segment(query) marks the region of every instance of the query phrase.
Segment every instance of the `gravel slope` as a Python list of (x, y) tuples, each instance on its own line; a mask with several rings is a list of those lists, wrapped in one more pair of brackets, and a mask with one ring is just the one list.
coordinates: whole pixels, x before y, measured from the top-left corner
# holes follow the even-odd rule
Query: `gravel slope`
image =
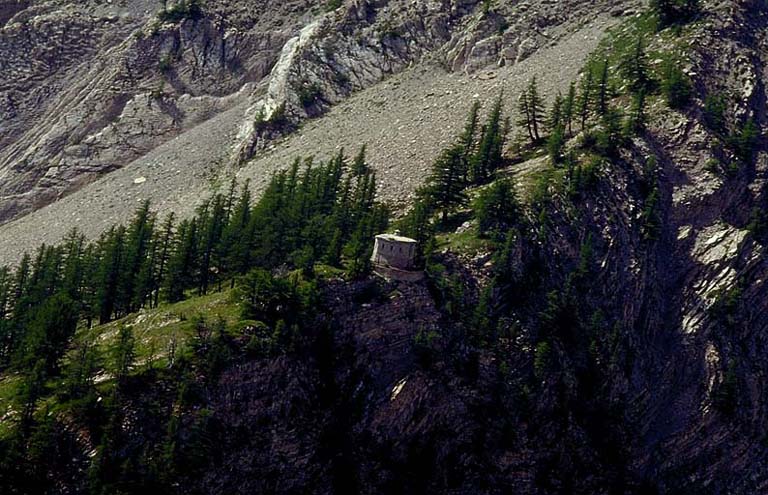
[(514, 109), (516, 96), (533, 75), (541, 80), (541, 88), (548, 96), (566, 90), (570, 81), (576, 78), (586, 58), (595, 48), (606, 28), (619, 20), (606, 15), (598, 18), (555, 45), (544, 48), (519, 64), (481, 72), (469, 76), (447, 72), (427, 64), (419, 65), (357, 94), (335, 107), (325, 116), (308, 122), (297, 132), (279, 141), (239, 170), (234, 170), (228, 165), (239, 125), (246, 108), (245, 96), (229, 110), (201, 124), (143, 157), (64, 198), (35, 212), (0, 227), (0, 264), (15, 263), (24, 251), (35, 249), (41, 243), (56, 243), (75, 226), (92, 239), (114, 223), (128, 220), (139, 201), (149, 198), (161, 215), (172, 211), (187, 216), (215, 188), (225, 185), (233, 173), (240, 179), (250, 178), (258, 191), (274, 171), (289, 165), (294, 157), (312, 154), (323, 160), (343, 146), (351, 155), (364, 143), (368, 144), (369, 161), (378, 170), (383, 197), (397, 204), (406, 201), (423, 179), (434, 157), (458, 132), (474, 97), (487, 105), (503, 90), (508, 108)]

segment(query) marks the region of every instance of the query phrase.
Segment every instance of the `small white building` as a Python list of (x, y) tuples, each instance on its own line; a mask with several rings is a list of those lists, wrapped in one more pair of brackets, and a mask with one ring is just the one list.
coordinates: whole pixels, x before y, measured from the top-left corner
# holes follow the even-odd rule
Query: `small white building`
[(375, 243), (371, 260), (376, 267), (389, 268), (400, 270), (413, 270), (415, 267), (415, 262), (417, 241), (411, 238), (400, 236), (397, 232), (394, 234), (380, 234), (375, 237)]

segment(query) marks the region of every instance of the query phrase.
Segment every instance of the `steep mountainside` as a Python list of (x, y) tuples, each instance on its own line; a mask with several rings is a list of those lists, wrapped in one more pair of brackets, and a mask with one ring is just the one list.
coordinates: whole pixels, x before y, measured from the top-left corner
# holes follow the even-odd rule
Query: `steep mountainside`
[[(84, 16), (73, 2), (2, 2), (3, 38), (29, 40), (23, 26), (36, 23), (55, 31), (66, 51), (3, 82), (18, 117), (4, 119), (0, 174), (6, 224), (0, 227), (0, 263), (14, 263), (38, 242), (58, 243), (74, 225), (91, 238), (132, 215), (138, 200), (153, 199), (155, 210), (189, 216), (212, 189), (224, 190), (230, 176), (250, 180), (254, 191), (267, 199), (250, 213), (263, 223), (218, 227), (214, 212), (237, 210), (221, 197), (180, 229), (173, 251), (206, 264), (171, 281), (188, 280), (181, 288), (152, 286), (138, 299), (106, 269), (122, 255), (113, 239), (144, 231), (132, 226), (85, 251), (100, 263), (90, 274), (104, 286), (83, 282), (86, 319), (77, 335), (89, 334), (112, 355), (121, 328), (140, 328), (140, 352), (132, 367), (98, 374), (78, 401), (55, 389), (33, 404), (24, 445), (8, 443), (27, 462), (0, 464), (0, 478), (47, 483), (48, 493), (86, 493), (95, 486), (131, 494), (147, 488), (187, 493), (768, 494), (768, 150), (764, 136), (768, 123), (768, 5), (762, 0), (704, 1), (693, 17), (666, 26), (635, 2), (348, 1), (333, 9), (291, 2), (259, 3), (266, 16), (234, 0), (158, 20), (151, 6), (93, 6)], [(477, 199), (445, 212), (413, 193), (462, 133), (461, 122), (475, 100), (483, 104), (481, 121), (491, 127), (495, 97), (516, 123), (521, 92), (532, 109), (531, 77), (551, 102), (574, 81), (587, 88), (582, 122), (548, 123), (546, 142), (517, 123), (490, 176), (475, 180), (465, 193)], [(394, 282), (359, 269), (370, 234), (336, 245), (350, 217), (363, 232), (378, 220), (366, 174), (356, 176), (356, 191), (373, 212), (350, 213), (350, 181), (330, 202), (307, 203), (333, 173), (332, 161), (315, 176), (296, 169), (269, 182), (269, 175), (312, 153), (324, 159), (366, 144), (383, 198), (409, 214), (400, 226), (425, 241), (426, 279), (419, 282)], [(252, 235), (242, 266), (258, 269), (241, 278), (210, 240)], [(506, 176), (520, 199), (489, 209), (492, 193), (503, 195)], [(127, 301), (125, 311), (98, 306), (109, 286)], [(223, 290), (233, 277), (233, 292), (216, 300), (192, 297), (192, 291)], [(10, 366), (0, 383), (0, 398), (24, 375)], [(484, 149), (482, 137), (459, 149), (479, 164)], [(19, 61), (33, 44), (0, 43)], [(505, 217), (498, 232), (482, 227), (483, 215)], [(187, 321), (196, 312), (222, 315), (220, 326), (200, 320)], [(3, 417), (25, 424), (11, 399)], [(41, 439), (54, 439), (55, 453), (39, 452)], [(81, 28), (57, 30), (57, 23), (84, 22)], [(156, 339), (167, 348), (154, 365)], [(188, 348), (177, 357), (177, 338), (185, 338)], [(105, 325), (89, 326), (99, 309)], [(157, 307), (160, 293), (172, 304)]]
[[(501, 4), (486, 12), (479, 2), (351, 2), (327, 13), (324, 6), (298, 2), (209, 2), (199, 15), (158, 17), (159, 6), (132, 2), (97, 6), (78, 2), (39, 2), (22, 10), (3, 25), (2, 85), (4, 106), (0, 172), (0, 224), (60, 199), (39, 216), (1, 227), (0, 262), (17, 258), (18, 247), (56, 241), (75, 225), (93, 236), (130, 213), (133, 197), (152, 199), (161, 211), (190, 211), (209, 190), (212, 182), (246, 165), (241, 175), (263, 182), (276, 167), (286, 167), (297, 155), (333, 153), (339, 144), (351, 150), (367, 143), (373, 165), (387, 174), (384, 193), (401, 201), (409, 197), (449, 133), (445, 131), (465, 114), (469, 104), (462, 94), (488, 98), (503, 88), (516, 95), (530, 76), (540, 73), (551, 94), (573, 79), (605, 28), (627, 11), (608, 1), (585, 5), (580, 2)], [(370, 86), (371, 90), (312, 124), (272, 150), (270, 142), (305, 118), (318, 116), (357, 91)], [(283, 105), (286, 118), (281, 126), (253, 124)], [(44, 56), (27, 57), (34, 49), (61, 53), (44, 63)], [(403, 78), (376, 85), (385, 78), (406, 70)], [(78, 197), (60, 198), (80, 189)], [(46, 29), (62, 35), (42, 36)], [(413, 144), (418, 144), (423, 153), (414, 154)], [(139, 186), (132, 183), (139, 177), (147, 180)], [(117, 168), (103, 180), (92, 181)], [(255, 162), (243, 163), (255, 153)]]

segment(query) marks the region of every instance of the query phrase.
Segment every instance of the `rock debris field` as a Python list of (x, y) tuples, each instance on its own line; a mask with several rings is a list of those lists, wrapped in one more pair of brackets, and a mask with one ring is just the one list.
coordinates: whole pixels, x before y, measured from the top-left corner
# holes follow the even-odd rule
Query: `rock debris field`
[(343, 148), (352, 156), (366, 143), (368, 161), (377, 170), (381, 197), (396, 207), (403, 207), (424, 179), (434, 158), (460, 131), (473, 100), (478, 99), (486, 110), (503, 89), (505, 108), (515, 117), (517, 96), (533, 76), (537, 76), (541, 89), (547, 96), (566, 91), (569, 83), (577, 77), (588, 56), (597, 46), (605, 30), (618, 20), (605, 15), (563, 38), (555, 45), (542, 48), (527, 59), (513, 66), (487, 69), (470, 75), (450, 73), (426, 61), (355, 95), (334, 107), (324, 116), (304, 123), (296, 132), (277, 141), (239, 169), (235, 167), (231, 158), (247, 103), (245, 96), (229, 110), (217, 115), (134, 161), (52, 204), (0, 227), (0, 264), (14, 264), (25, 251), (32, 251), (42, 243), (55, 244), (75, 227), (92, 239), (114, 224), (127, 221), (141, 201), (149, 198), (160, 217), (172, 212), (181, 217), (188, 215), (215, 190), (226, 188), (233, 175), (240, 181), (250, 179), (253, 188), (258, 194), (275, 171), (288, 167), (295, 158), (313, 155), (316, 160), (325, 160)]

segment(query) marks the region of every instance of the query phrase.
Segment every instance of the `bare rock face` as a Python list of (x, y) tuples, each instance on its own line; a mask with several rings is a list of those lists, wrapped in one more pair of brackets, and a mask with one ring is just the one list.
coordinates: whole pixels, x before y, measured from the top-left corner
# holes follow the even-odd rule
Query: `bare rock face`
[(519, 63), (545, 44), (556, 42), (587, 20), (590, 11), (606, 9), (618, 2), (605, 1), (599, 6), (582, 6), (580, 2), (542, 2), (531, 5), (524, 3), (511, 6), (504, 4), (491, 8), (475, 1), (408, 2), (400, 0), (382, 1), (357, 0), (348, 3), (306, 26), (284, 46), (279, 60), (272, 69), (267, 95), (253, 105), (241, 130), (243, 141), (237, 152), (237, 160), (244, 163), (258, 150), (267, 145), (276, 128), (268, 124), (275, 111), (280, 110), (278, 127), (285, 125), (285, 121), (295, 124), (306, 118), (316, 117), (354, 92), (373, 85), (387, 77), (421, 61), (431, 60), (454, 72), (472, 73), (489, 66)]
[[(18, 3), (0, 31), (0, 127), (0, 222), (35, 209), (135, 159), (216, 114), (232, 107), (240, 91), (247, 92), (268, 73), (292, 27), (308, 6), (300, 2), (275, 4), (272, 22), (231, 2), (216, 2), (214, 10), (184, 19), (168, 19), (158, 14), (159, 5), (152, 2), (126, 2), (108, 6), (77, 2), (40, 2), (23, 9)], [(261, 7), (271, 9), (269, 1)]]

